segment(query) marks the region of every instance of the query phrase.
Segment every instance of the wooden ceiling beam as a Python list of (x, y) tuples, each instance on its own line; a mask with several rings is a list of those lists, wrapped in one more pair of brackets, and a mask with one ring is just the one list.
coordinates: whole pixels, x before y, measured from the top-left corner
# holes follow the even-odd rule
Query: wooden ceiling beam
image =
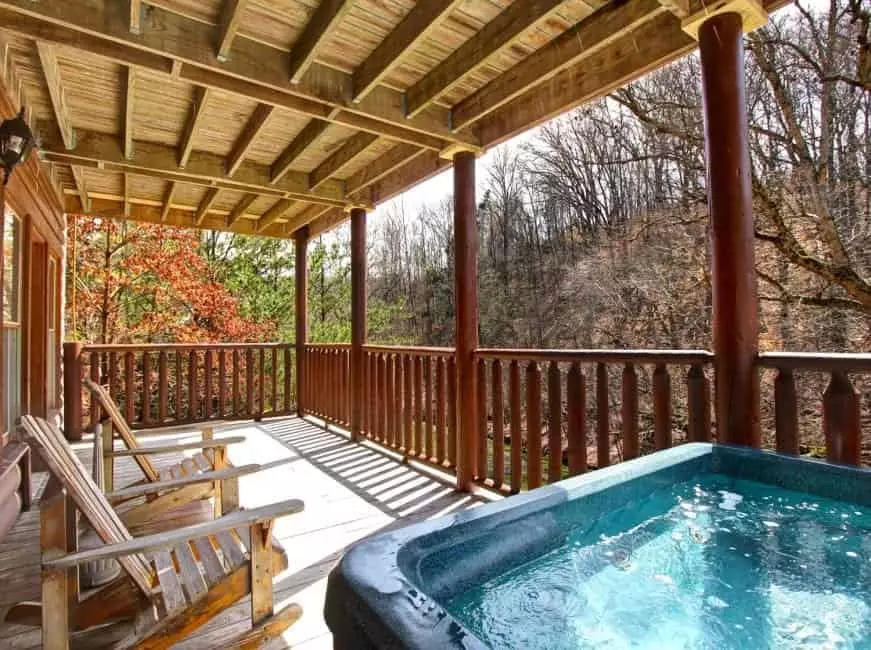
[(241, 219), (254, 202), (259, 196), (255, 194), (246, 194), (233, 208), (226, 219), (226, 226), (230, 228), (240, 219)]
[(271, 167), (271, 183), (276, 183), (282, 179), (289, 171), (294, 161), (308, 149), (318, 137), (320, 137), (330, 124), (322, 120), (314, 119), (307, 124), (278, 157)]
[(342, 146), (310, 173), (309, 189), (315, 189), (338, 173), (364, 152), (378, 140), (377, 136), (367, 133), (359, 133), (348, 138)]
[(352, 101), (359, 102), (370, 91), (402, 60), (405, 55), (423, 41), (453, 9), (460, 4), (461, 0), (419, 0), (394, 30), (383, 40), (363, 63), (354, 72), (352, 82)]
[(309, 225), (309, 237), (311, 238), (322, 234), (338, 226), (347, 221), (349, 217), (349, 213), (343, 210), (334, 208), (324, 213)]
[(196, 86), (194, 90), (194, 96), (179, 146), (178, 159), (178, 166), (184, 168), (186, 165), (193, 149), (193, 144), (198, 125), (201, 120), (211, 91), (206, 87)]
[(168, 181), (167, 186), (166, 193), (165, 193), (161, 210), (160, 219), (161, 223), (165, 221), (171, 209), (171, 204), (178, 185), (177, 181)]
[(55, 46), (37, 40), (36, 46), (43, 74), (50, 98), (56, 122), (66, 149), (71, 150), (75, 147), (75, 135), (65, 97)]
[(195, 215), (195, 225), (201, 226), (208, 211), (209, 211), (216, 200), (220, 191), (220, 188), (214, 187), (210, 187), (206, 192), (203, 198), (197, 208)]
[(475, 35), (464, 43), (430, 72), (407, 90), (406, 94), (407, 110), (409, 116), (414, 116), (467, 75), (484, 65), (495, 56), (510, 46), (515, 39), (541, 21), (545, 19), (561, 6), (564, 0), (528, 0), (520, 2), (514, 2), (487, 24)]
[(84, 169), (76, 165), (72, 165), (71, 170), (76, 188), (81, 204), (82, 212), (88, 212), (90, 209), (90, 200), (88, 196), (87, 185), (84, 176)]
[(237, 170), (243, 161), (257, 137), (265, 126), (275, 110), (274, 106), (260, 103), (256, 108), (246, 124), (242, 132), (236, 141), (228, 158), (226, 174), (231, 177)]
[(141, 30), (143, 10), (143, 5), (142, 0), (129, 0), (129, 31), (134, 34), (140, 34)]
[(225, 62), (229, 59), (229, 55), (232, 45), (237, 33), (242, 14), (249, 0), (223, 0), (218, 26), (218, 35), (216, 51), (216, 57), (218, 61)]
[[(241, 219), (234, 223), (232, 227), (226, 226), (225, 217), (213, 213), (207, 216), (199, 226), (194, 223), (194, 213), (192, 209), (185, 209), (173, 208), (162, 219), (162, 207), (137, 202), (133, 202), (130, 207), (129, 219), (138, 222), (161, 224), (182, 227), (197, 227), (204, 229), (252, 235), (258, 235), (285, 238), (282, 224), (275, 224), (261, 232), (257, 232), (255, 222), (247, 219)], [(92, 199), (92, 208), (89, 214), (96, 217), (119, 219), (123, 218), (121, 203), (110, 199)], [(77, 197), (66, 196), (66, 210), (74, 213), (78, 202)]]
[[(547, 45), (520, 62), (510, 70), (495, 79), (455, 106), (452, 111), (452, 124), (455, 129), (462, 129), (492, 112), (531, 88), (546, 82), (581, 61), (608, 47), (618, 40), (667, 12), (658, 0), (630, 0), (621, 3), (613, 2), (581, 21)], [(673, 27), (664, 34), (657, 37), (659, 42), (672, 42), (675, 37), (681, 42), (679, 21), (675, 18)], [(588, 65), (586, 69), (587, 74), (596, 75), (596, 68)]]
[(309, 69), (314, 61), (319, 49), (332, 35), (337, 27), (353, 4), (350, 0), (321, 0), (304, 30), (292, 47), (290, 53), (289, 78), (291, 83), (298, 84)]
[(355, 173), (346, 180), (346, 194), (351, 195), (359, 193), (389, 174), (426, 150), (407, 144), (403, 143), (397, 145), (367, 166)]
[(293, 216), (284, 224), (283, 229), (285, 233), (291, 236), (299, 229), (309, 224), (314, 222), (324, 214), (333, 210), (344, 211), (338, 208), (326, 208), (323, 206), (309, 206), (299, 213)]
[(428, 179), (449, 168), (451, 164), (450, 160), (443, 158), (434, 152), (427, 151), (411, 159), (407, 162), (393, 170), (390, 174), (370, 186), (370, 196), (373, 203), (378, 203), (388, 200), (419, 183)]
[(281, 198), (292, 198), (299, 201), (342, 207), (348, 204), (344, 197), (344, 185), (339, 181), (328, 181), (313, 192), (308, 187), (308, 173), (290, 172), (278, 183), (270, 184), (270, 170), (269, 166), (248, 162), (242, 163), (233, 178), (225, 178), (226, 158), (205, 152), (193, 151), (185, 168), (177, 167), (177, 150), (170, 146), (141, 141), (135, 141), (134, 156), (130, 159), (124, 158), (118, 139), (109, 135), (79, 130), (77, 150), (70, 152), (65, 150), (62, 144), (48, 138), (44, 139), (41, 148), (43, 158), (48, 161), (116, 171), (129, 171), (142, 175), (204, 186), (214, 186), (223, 189), (249, 192)]
[(124, 81), (123, 85), (124, 89), (124, 111), (122, 121), (122, 146), (125, 158), (131, 158), (133, 155), (133, 133), (136, 79), (134, 66), (127, 66), (123, 68)]
[(222, 64), (215, 59), (215, 27), (150, 5), (148, 23), (160, 24), (160, 29), (144, 28), (142, 34), (134, 37), (129, 34), (128, 16), (118, 0), (89, 0), (87, 12), (68, 0), (0, 0), (0, 22), (5, 30), (28, 37), (59, 43), (128, 64), (172, 74), (175, 62), (182, 61), (177, 77), (197, 84), (244, 96), (300, 113), (363, 130), (369, 130), (387, 138), (418, 144), (427, 148), (440, 149), (447, 142), (476, 145), (478, 140), (473, 134), (452, 132), (448, 110), (439, 106), (430, 106), (412, 119), (407, 119), (402, 92), (380, 86), (375, 87), (359, 102), (351, 101), (352, 78), (350, 74), (314, 62), (297, 85), (288, 80), (288, 54), (246, 38), (235, 40), (232, 59)]
[(261, 233), (281, 219), (284, 215), (296, 202), (286, 199), (280, 199), (262, 215), (260, 219), (257, 221), (256, 232)]

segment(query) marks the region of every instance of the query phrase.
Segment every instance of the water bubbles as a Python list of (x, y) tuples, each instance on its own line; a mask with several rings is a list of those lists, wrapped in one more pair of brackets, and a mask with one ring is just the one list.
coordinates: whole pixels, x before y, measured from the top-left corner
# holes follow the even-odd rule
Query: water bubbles
[(853, 551), (848, 551), (844, 554), (848, 557), (853, 558), (859, 558), (858, 553), (857, 553)]
[(724, 609), (729, 607), (728, 603), (720, 598), (712, 595), (709, 595), (705, 600), (708, 605), (715, 608), (720, 609)]

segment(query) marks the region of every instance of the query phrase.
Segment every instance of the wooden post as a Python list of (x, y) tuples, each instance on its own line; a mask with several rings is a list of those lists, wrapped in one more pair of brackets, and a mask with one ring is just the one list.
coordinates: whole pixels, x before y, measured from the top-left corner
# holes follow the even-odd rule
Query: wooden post
[(713, 348), (715, 355), (715, 396), (718, 437), (719, 442), (759, 446), (760, 440), (758, 391), (754, 366), (758, 345), (758, 318), (754, 250), (754, 232), (745, 92), (742, 17), (736, 13), (722, 13), (707, 19), (699, 28), (705, 131), (708, 201), (711, 225), (711, 254), (713, 297)]
[(457, 490), (470, 491), (475, 471), (477, 443), (476, 382), (477, 367), (475, 361), (475, 351), (478, 346), (477, 259), (477, 239), (475, 181), (475, 156), (472, 152), (462, 151), (453, 156), (454, 178), (454, 230), (455, 242), (456, 347), (457, 449)]
[(366, 211), (361, 208), (353, 208), (350, 213), (351, 217), (351, 349), (350, 364), (351, 416), (350, 429), (352, 441), (359, 439), (362, 428), (363, 386), (363, 347), (367, 338), (367, 262), (366, 239)]
[(74, 441), (82, 440), (82, 389), (81, 362), (82, 344), (77, 342), (68, 342), (63, 344), (64, 406), (64, 430), (68, 439)]
[(305, 393), (303, 387), (305, 379), (305, 362), (304, 355), (307, 338), (307, 249), (309, 234), (309, 230), (307, 226), (296, 231), (295, 244), (295, 339), (296, 353), (295, 357), (296, 373), (297, 414), (303, 416), (305, 408), (303, 397)]

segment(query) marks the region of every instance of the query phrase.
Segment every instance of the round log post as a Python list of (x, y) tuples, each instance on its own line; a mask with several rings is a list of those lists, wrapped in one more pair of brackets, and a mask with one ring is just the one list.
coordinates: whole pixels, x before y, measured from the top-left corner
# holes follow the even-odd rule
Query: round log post
[(742, 18), (738, 13), (722, 13), (705, 20), (699, 29), (705, 133), (708, 201), (711, 225), (711, 253), (713, 300), (713, 348), (715, 355), (715, 392), (718, 441), (759, 447), (760, 437), (757, 383), (754, 378), (758, 339), (758, 318), (754, 250), (754, 232), (745, 92)]
[(308, 327), (307, 300), (307, 249), (309, 234), (309, 230), (307, 226), (297, 231), (295, 237), (295, 344), (296, 348), (295, 363), (297, 406), (297, 414), (302, 416), (305, 410), (304, 397), (310, 393), (304, 392), (305, 372), (305, 347), (307, 340)]
[(81, 360), (82, 344), (77, 342), (68, 342), (63, 344), (64, 409), (64, 431), (68, 439), (72, 441), (82, 440), (82, 374)]
[(827, 452), (827, 458), (830, 462), (853, 465), (859, 465), (861, 458), (861, 420), (859, 395), (844, 372), (833, 372), (823, 398), (823, 428)]
[(359, 439), (362, 428), (363, 386), (363, 346), (366, 342), (367, 330), (367, 287), (366, 230), (366, 210), (354, 207), (351, 211), (351, 349), (350, 366), (351, 400), (351, 439), (355, 441)]

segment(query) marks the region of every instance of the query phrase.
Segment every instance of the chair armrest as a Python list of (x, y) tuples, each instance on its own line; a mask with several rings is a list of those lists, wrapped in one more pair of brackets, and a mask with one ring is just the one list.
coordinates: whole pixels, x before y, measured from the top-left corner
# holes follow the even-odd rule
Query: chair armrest
[(117, 503), (143, 496), (200, 483), (209, 483), (229, 479), (256, 472), (262, 468), (260, 464), (249, 464), (244, 466), (232, 467), (215, 471), (201, 473), (196, 475), (156, 482), (140, 484), (105, 493), (110, 502)]
[(166, 532), (158, 533), (71, 554), (52, 559), (43, 559), (42, 565), (46, 568), (64, 570), (95, 560), (114, 559), (139, 553), (151, 552), (164, 549), (170, 549), (183, 543), (206, 536), (241, 527), (246, 527), (271, 521), (279, 517), (301, 512), (304, 508), (303, 502), (297, 499), (293, 499), (250, 510), (239, 510), (218, 519)]
[(168, 445), (160, 445), (136, 447), (135, 449), (125, 449), (113, 451), (111, 455), (114, 457), (172, 453), (186, 450), (216, 448), (223, 447), (227, 445), (240, 443), (245, 441), (245, 437), (240, 436), (209, 440), (198, 440), (187, 442)]

